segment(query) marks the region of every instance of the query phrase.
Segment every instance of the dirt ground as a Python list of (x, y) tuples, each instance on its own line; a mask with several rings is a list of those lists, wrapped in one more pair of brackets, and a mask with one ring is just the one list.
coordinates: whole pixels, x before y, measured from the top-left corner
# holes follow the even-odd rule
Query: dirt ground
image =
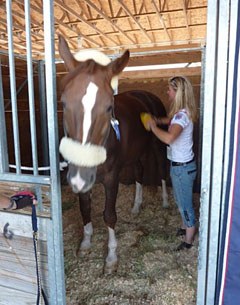
[[(79, 210), (77, 195), (72, 193), (69, 186), (62, 186), (65, 266), (66, 279), (67, 305), (196, 305), (198, 242), (198, 234), (195, 240), (194, 245), (191, 249), (178, 252), (173, 251), (181, 241), (181, 237), (176, 237), (176, 230), (180, 223), (180, 217), (172, 196), (172, 189), (168, 188), (170, 207), (166, 209), (162, 208), (161, 195), (155, 188), (146, 186), (143, 190), (143, 196), (144, 200), (140, 214), (136, 217), (132, 216), (130, 212), (134, 197), (134, 185), (124, 185), (120, 184), (117, 202), (118, 221), (116, 227), (116, 236), (118, 240), (118, 249), (119, 263), (118, 270), (114, 275), (103, 275), (103, 267), (106, 251), (108, 234), (103, 222), (102, 215), (104, 200), (103, 185), (95, 185), (92, 194), (92, 219), (94, 231), (91, 253), (83, 258), (75, 255), (82, 235), (82, 222)], [(199, 200), (199, 194), (194, 194), (194, 204), (198, 212)]]

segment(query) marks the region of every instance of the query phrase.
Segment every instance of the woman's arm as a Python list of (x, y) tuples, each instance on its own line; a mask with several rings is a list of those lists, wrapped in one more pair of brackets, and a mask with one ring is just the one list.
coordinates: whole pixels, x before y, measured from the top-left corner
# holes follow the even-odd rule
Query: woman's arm
[(170, 118), (166, 117), (158, 117), (160, 118), (154, 117), (154, 119), (157, 125), (168, 125), (170, 122)]
[(158, 128), (154, 119), (152, 119), (148, 121), (149, 130), (153, 132), (156, 136), (158, 138), (163, 142), (166, 144), (171, 144), (181, 133), (183, 129), (179, 124), (172, 124), (168, 131), (166, 131), (160, 128)]

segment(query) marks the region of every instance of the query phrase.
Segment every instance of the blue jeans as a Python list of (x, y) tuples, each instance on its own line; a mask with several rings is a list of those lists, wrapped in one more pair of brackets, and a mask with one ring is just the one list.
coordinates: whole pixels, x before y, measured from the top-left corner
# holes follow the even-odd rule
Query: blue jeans
[(172, 179), (173, 192), (175, 200), (182, 217), (183, 222), (187, 227), (191, 227), (195, 226), (196, 221), (195, 216), (193, 205), (193, 184), (196, 177), (197, 171), (196, 162), (194, 161), (190, 163), (185, 165), (173, 166), (171, 165), (170, 171), (171, 181)]

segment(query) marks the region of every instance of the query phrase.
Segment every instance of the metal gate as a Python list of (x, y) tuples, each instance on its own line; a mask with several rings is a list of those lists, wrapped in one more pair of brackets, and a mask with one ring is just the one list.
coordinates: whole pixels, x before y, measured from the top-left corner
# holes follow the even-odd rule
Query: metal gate
[[(62, 228), (61, 195), (59, 167), (57, 108), (56, 91), (55, 54), (53, 36), (54, 38), (54, 24), (53, 1), (43, 0), (45, 55), (45, 60), (37, 63), (41, 93), (39, 100), (41, 101), (40, 112), (42, 127), (40, 140), (43, 144), (44, 158), (47, 166), (42, 173), (38, 165), (38, 157), (36, 123), (35, 101), (33, 79), (33, 63), (31, 45), (31, 38), (30, 1), (24, 1), (25, 10), (27, 79), (28, 87), (29, 111), (31, 146), (28, 153), (32, 156), (32, 168), (30, 173), (23, 170), (21, 160), (21, 143), (19, 139), (19, 124), (17, 94), (15, 78), (15, 65), (14, 46), (12, 28), (12, 13), (11, 8), (12, 0), (7, 0), (6, 4), (7, 16), (7, 29), (9, 49), (8, 53), (11, 97), (11, 106), (15, 164), (13, 169), (9, 163), (9, 150), (6, 126), (5, 108), (2, 73), (0, 73), (0, 128), (1, 132), (0, 143), (0, 192), (10, 195), (21, 189), (30, 189), (36, 193), (38, 198), (38, 206), (37, 213), (38, 217), (40, 269), (43, 287), (46, 291), (49, 303), (58, 305), (65, 304), (65, 293), (63, 247)], [(17, 212), (0, 210), (0, 247), (1, 251), (0, 268), (0, 305), (35, 304), (38, 289), (35, 274), (36, 270), (32, 240), (31, 213), (26, 209)], [(3, 234), (3, 226), (7, 223), (11, 229), (12, 239), (6, 239)]]
[[(207, 37), (206, 60), (204, 79), (203, 135), (202, 165), (201, 198), (200, 223), (199, 246), (198, 281), (197, 305), (214, 305), (219, 304), (218, 299), (219, 291), (222, 280), (222, 261), (221, 257), (224, 251), (225, 230), (223, 229), (226, 225), (226, 217), (228, 213), (228, 202), (226, 194), (229, 190), (227, 188), (232, 169), (232, 148), (230, 144), (230, 140), (233, 124), (235, 120), (233, 109), (236, 103), (236, 76), (235, 72), (237, 68), (235, 59), (239, 50), (237, 47), (237, 29), (239, 26), (239, 1), (222, 0), (218, 1), (208, 1)], [(239, 296), (232, 294), (230, 302), (225, 302), (224, 305), (231, 305), (240, 304)]]

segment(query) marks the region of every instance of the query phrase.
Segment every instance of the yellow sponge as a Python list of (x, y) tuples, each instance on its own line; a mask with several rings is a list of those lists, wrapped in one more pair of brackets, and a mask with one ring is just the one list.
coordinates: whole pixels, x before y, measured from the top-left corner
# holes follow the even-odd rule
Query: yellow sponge
[(145, 129), (149, 131), (150, 130), (147, 125), (148, 121), (151, 119), (151, 115), (148, 113), (141, 113), (140, 116), (142, 122), (145, 128)]

